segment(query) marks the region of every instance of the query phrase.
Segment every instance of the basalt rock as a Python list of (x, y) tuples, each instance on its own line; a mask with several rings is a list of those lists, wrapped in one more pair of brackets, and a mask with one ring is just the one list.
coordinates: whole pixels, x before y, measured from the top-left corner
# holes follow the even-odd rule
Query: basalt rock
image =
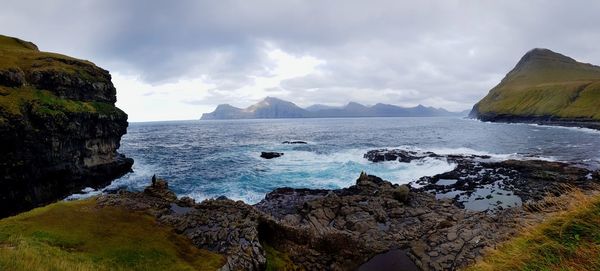
[(0, 217), (14, 214), (64, 197), (87, 187), (100, 187), (131, 170), (133, 160), (125, 157), (116, 151), (120, 145), (120, 140), (127, 130), (127, 114), (115, 107), (116, 93), (109, 73), (90, 62), (52, 53), (41, 52), (31, 43), (5, 36), (0, 36), (0, 124), (0, 175)]

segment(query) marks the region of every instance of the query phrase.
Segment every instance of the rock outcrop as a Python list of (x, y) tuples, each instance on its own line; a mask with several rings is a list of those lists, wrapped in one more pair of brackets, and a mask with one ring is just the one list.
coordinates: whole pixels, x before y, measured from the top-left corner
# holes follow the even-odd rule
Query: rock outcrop
[[(453, 171), (419, 180), (420, 188), (394, 184), (363, 172), (352, 187), (333, 190), (279, 188), (266, 195), (265, 199), (253, 206), (224, 198), (210, 199), (197, 204), (190, 198), (177, 199), (164, 180), (157, 180), (143, 192), (122, 191), (116, 194), (102, 196), (97, 200), (101, 206), (118, 206), (138, 211), (145, 211), (157, 217), (160, 222), (170, 226), (193, 241), (199, 247), (226, 255), (227, 263), (221, 270), (264, 270), (270, 261), (289, 261), (288, 270), (355, 270), (363, 266), (367, 269), (374, 260), (377, 266), (398, 266), (398, 254), (402, 257), (401, 267), (407, 270), (456, 270), (469, 265), (482, 255), (484, 250), (506, 240), (518, 232), (520, 226), (540, 222), (554, 207), (546, 205), (540, 208), (546, 197), (565, 191), (565, 185), (587, 189), (600, 182), (600, 175), (591, 171), (562, 163), (539, 161), (491, 161), (485, 156), (442, 155), (390, 149), (388, 156), (385, 150), (377, 150), (366, 155), (380, 161), (388, 159), (403, 162), (433, 157), (452, 161), (458, 165)], [(467, 194), (491, 184), (506, 181), (504, 188), (523, 198), (523, 205), (494, 209), (488, 212), (466, 208), (460, 197), (438, 197), (448, 192), (460, 190)], [(442, 184), (443, 178), (455, 178), (456, 182), (448, 185)], [(391, 265), (385, 264), (394, 255)]]
[(127, 114), (115, 107), (116, 97), (116, 90), (112, 83), (110, 74), (92, 63), (57, 54), (39, 51), (34, 44), (10, 37), (0, 36), (0, 128), (2, 143), (0, 147), (0, 217), (35, 207), (64, 197), (85, 187), (96, 187), (105, 185), (114, 179), (130, 171), (133, 161), (116, 152), (120, 145), (120, 140), (127, 130)]
[(501, 82), (490, 91), (488, 95), (475, 105), (470, 113), (471, 117), (487, 121), (510, 122), (528, 122), (555, 125), (578, 126), (600, 129), (600, 111), (597, 105), (600, 101), (600, 67), (585, 63), (581, 63), (571, 58), (549, 50), (537, 48), (532, 50), (525, 54), (517, 64), (505, 77)]

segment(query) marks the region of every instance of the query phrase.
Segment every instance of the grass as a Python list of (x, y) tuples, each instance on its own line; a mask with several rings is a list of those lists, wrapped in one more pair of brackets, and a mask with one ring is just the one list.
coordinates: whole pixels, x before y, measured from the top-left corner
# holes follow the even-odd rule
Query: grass
[(266, 271), (289, 271), (302, 270), (301, 268), (295, 265), (288, 255), (284, 253), (277, 250), (273, 247), (267, 243), (262, 243), (263, 248), (264, 248), (267, 261)]
[(493, 90), (493, 92), (482, 100), (479, 105), (480, 112), (484, 113), (493, 112), (498, 114), (502, 114), (526, 116), (555, 116), (565, 118), (583, 118), (600, 120), (600, 108), (597, 106), (600, 101), (600, 81), (594, 82), (571, 82), (548, 84), (523, 88), (501, 88)]
[[(23, 71), (29, 71), (50, 69), (59, 70), (69, 73), (77, 73), (83, 76), (90, 76), (79, 66), (94, 65), (93, 63), (59, 54), (39, 51), (33, 44), (14, 38), (0, 35), (0, 70), (11, 69), (20, 69)], [(78, 65), (74, 65), (71, 63), (81, 63)]]
[[(74, 74), (78, 77), (92, 82), (101, 81), (109, 83), (106, 78), (99, 77), (92, 74), (96, 69), (93, 63), (58, 54), (39, 51), (34, 44), (14, 38), (0, 35), (0, 70), (6, 70), (21, 71), (25, 74), (31, 74), (36, 71), (52, 71), (58, 73)], [(62, 99), (48, 91), (36, 89), (27, 84), (20, 87), (13, 87), (0, 86), (0, 115), (4, 115), (0, 121), (0, 125), (6, 122), (7, 115), (21, 117), (27, 108), (31, 108), (34, 114), (55, 116), (62, 115), (72, 112), (94, 112), (109, 116), (126, 114), (111, 104), (98, 102), (85, 102)]]
[(490, 271), (513, 270), (532, 271), (536, 270), (551, 271), (585, 271), (600, 270), (600, 196), (585, 196), (582, 192), (576, 191), (571, 193), (570, 199), (555, 203), (565, 205), (565, 210), (552, 217), (539, 225), (527, 227), (516, 237), (488, 252), (485, 257), (473, 266), (466, 270), (471, 271)]
[(216, 270), (224, 264), (224, 257), (209, 251), (198, 249), (187, 239), (174, 233), (168, 228), (160, 225), (149, 215), (111, 207), (101, 208), (96, 207), (95, 199), (82, 201), (68, 202), (60, 202), (9, 218), (0, 220), (0, 270), (49, 270), (100, 270)]
[(25, 110), (25, 107), (30, 107), (34, 114), (43, 115), (63, 115), (70, 112), (77, 113), (85, 113), (83, 112), (97, 113), (108, 116), (124, 115), (125, 113), (111, 104), (99, 102), (87, 102), (70, 100), (60, 98), (48, 91), (40, 90), (27, 86), (16, 88), (0, 87), (0, 112), (15, 116), (21, 116)]

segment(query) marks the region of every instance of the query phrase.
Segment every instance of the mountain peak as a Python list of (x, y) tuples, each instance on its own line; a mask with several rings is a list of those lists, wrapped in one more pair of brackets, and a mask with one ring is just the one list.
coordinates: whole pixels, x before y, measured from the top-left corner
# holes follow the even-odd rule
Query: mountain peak
[(350, 102), (344, 107), (361, 107), (359, 108), (365, 107), (365, 106), (359, 103), (355, 102)]
[(577, 63), (574, 59), (559, 53), (557, 53), (551, 50), (543, 48), (534, 48), (526, 53), (517, 64), (517, 67), (523, 66), (529, 63), (536, 62), (543, 62), (556, 61), (570, 63)]
[(265, 97), (262, 101), (284, 101), (280, 99), (275, 97), (274, 97), (269, 96)]

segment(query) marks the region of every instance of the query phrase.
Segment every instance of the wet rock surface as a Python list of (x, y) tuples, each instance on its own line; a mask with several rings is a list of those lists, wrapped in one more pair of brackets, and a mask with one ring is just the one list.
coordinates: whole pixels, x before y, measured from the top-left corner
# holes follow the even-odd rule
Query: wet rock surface
[(414, 190), (433, 193), (439, 199), (452, 198), (457, 206), (475, 211), (496, 211), (505, 208), (519, 206), (524, 203), (538, 201), (547, 196), (557, 196), (570, 187), (574, 187), (586, 190), (598, 183), (598, 173), (588, 169), (565, 163), (541, 160), (500, 160), (484, 155), (441, 155), (430, 152), (423, 152), (394, 149), (370, 150), (364, 157), (372, 162), (395, 161), (406, 163), (426, 158), (442, 159), (456, 166), (454, 170), (433, 176), (424, 176), (411, 184)]

